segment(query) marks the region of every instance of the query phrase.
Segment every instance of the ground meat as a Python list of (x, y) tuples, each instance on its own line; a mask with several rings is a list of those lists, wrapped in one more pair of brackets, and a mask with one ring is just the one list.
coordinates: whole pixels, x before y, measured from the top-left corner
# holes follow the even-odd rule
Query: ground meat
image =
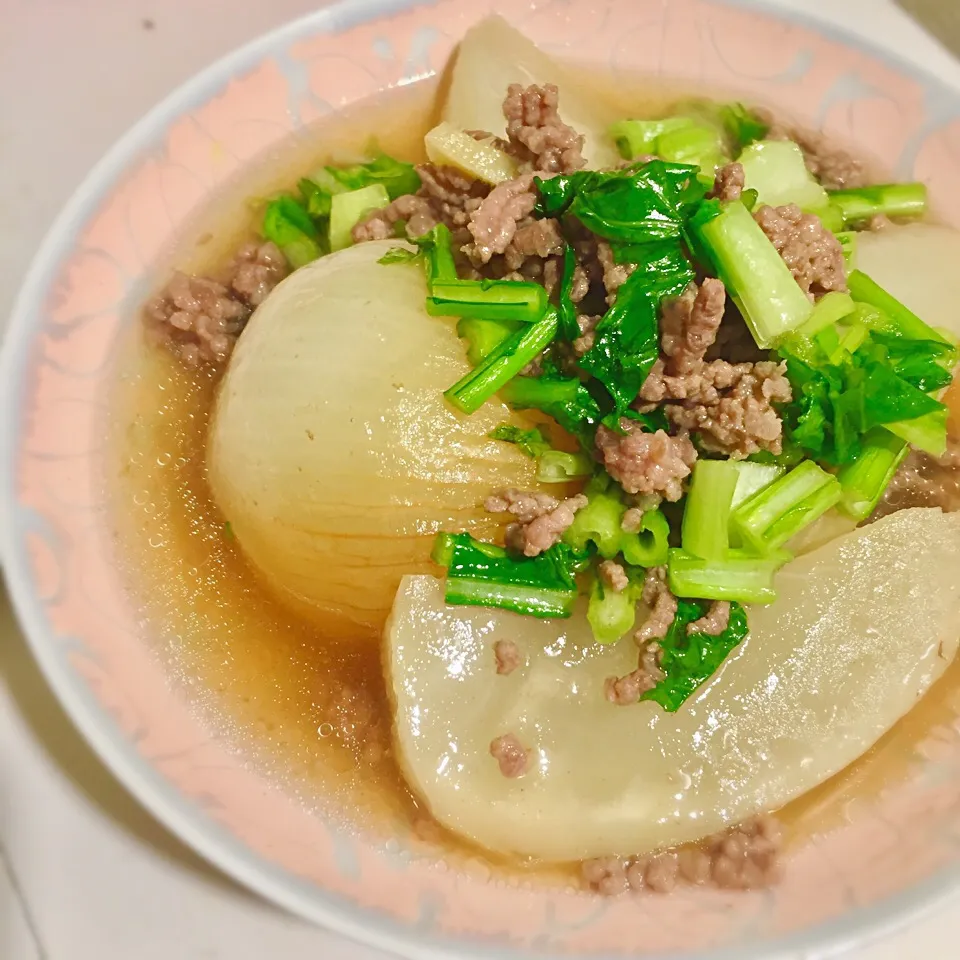
[[(633, 638), (641, 648), (641, 669), (645, 666), (643, 655), (650, 654), (651, 641), (664, 639), (676, 615), (678, 604), (666, 581), (666, 567), (655, 567), (648, 570), (645, 579), (642, 596), (643, 601), (650, 610), (648, 618), (636, 632)], [(653, 662), (653, 666), (659, 666), (659, 656)], [(659, 654), (659, 647), (652, 653)], [(646, 666), (651, 666), (648, 660)]]
[(387, 239), (396, 235), (396, 223), (405, 222), (407, 235), (412, 239), (424, 235), (441, 222), (454, 231), (464, 228), (490, 190), (490, 186), (482, 181), (472, 179), (453, 167), (424, 164), (416, 167), (422, 183), (417, 193), (401, 196), (382, 209), (373, 212), (353, 228), (354, 242)]
[(886, 214), (876, 214), (871, 217), (867, 223), (867, 227), (870, 231), (877, 232), (881, 232), (895, 226), (894, 222)]
[(644, 511), (637, 507), (631, 507), (626, 510), (621, 521), (621, 528), (624, 532), (631, 533), (640, 533)]
[(473, 214), (467, 226), (473, 242), (464, 247), (464, 251), (474, 264), (486, 264), (496, 254), (503, 254), (515, 239), (518, 223), (525, 220), (532, 212), (537, 198), (531, 173), (498, 184), (481, 203)]
[(779, 455), (782, 448), (782, 421), (772, 404), (789, 402), (792, 395), (784, 364), (765, 361), (750, 366), (749, 371), (739, 373), (735, 385), (714, 404), (669, 404), (663, 409), (673, 428), (697, 433), (705, 449), (740, 459), (763, 450)]
[(147, 304), (143, 315), (148, 333), (153, 340), (168, 347), (188, 365), (195, 366), (203, 363), (222, 364), (228, 359), (250, 314), (250, 308), (222, 284), (208, 278), (192, 277), (176, 272), (162, 293)]
[(637, 669), (622, 677), (609, 677), (604, 682), (604, 695), (609, 702), (619, 706), (627, 706), (637, 703), (642, 694), (654, 688), (665, 677), (659, 666), (662, 660), (662, 649), (655, 640), (643, 645), (640, 650)]
[(698, 404), (713, 405), (718, 403), (725, 392), (737, 386), (743, 377), (754, 372), (754, 363), (731, 364), (724, 360), (717, 360), (701, 364), (691, 373), (680, 376), (669, 376), (665, 373), (666, 363), (661, 359), (656, 361), (643, 385), (638, 399), (639, 405), (657, 405), (663, 402), (684, 401), (689, 405)]
[(953, 444), (943, 459), (939, 460), (918, 450), (911, 451), (895, 475), (870, 519), (872, 521), (902, 509), (914, 507), (938, 507), (947, 512), (955, 510), (960, 504), (960, 453)]
[(779, 207), (761, 206), (754, 214), (754, 219), (774, 245), (802, 289), (812, 299), (834, 290), (846, 290), (845, 264), (842, 247), (834, 234), (825, 228), (819, 218), (812, 214), (804, 214), (795, 203)]
[(710, 884), (721, 889), (747, 890), (768, 887), (778, 882), (782, 874), (781, 854), (783, 842), (780, 824), (770, 815), (761, 815), (711, 837), (698, 844), (686, 846), (677, 850), (667, 850), (640, 857), (605, 857), (584, 861), (580, 868), (584, 886), (605, 896), (618, 896), (629, 890), (669, 893), (681, 883), (696, 885)]
[(571, 172), (582, 168), (585, 164), (582, 154), (584, 139), (562, 121), (558, 111), (559, 92), (555, 84), (533, 85), (526, 88), (519, 84), (511, 84), (503, 104), (503, 112), (507, 122), (506, 130), (510, 143), (510, 150), (529, 170), (550, 173)]
[(718, 170), (715, 179), (713, 188), (708, 196), (726, 202), (740, 199), (745, 185), (745, 173), (742, 164), (738, 162), (734, 162), (725, 165)]
[(602, 315), (590, 315), (582, 314), (576, 318), (582, 335), (572, 341), (572, 348), (576, 357), (582, 357), (593, 347), (596, 337), (596, 328), (602, 318)]
[(510, 513), (520, 524), (526, 524), (556, 509), (559, 503), (555, 498), (547, 494), (521, 491), (514, 488), (509, 488), (487, 498), (484, 504), (485, 511), (492, 513)]
[(675, 377), (689, 375), (702, 367), (705, 354), (715, 340), (725, 311), (726, 299), (725, 287), (719, 279), (706, 278), (699, 287), (692, 283), (681, 296), (665, 303), (661, 311), (661, 349), (666, 358), (664, 366), (666, 375)]
[(688, 634), (693, 633), (702, 633), (714, 636), (718, 636), (726, 630), (729, 624), (730, 612), (730, 603), (726, 601), (713, 601), (706, 615), (688, 625), (687, 630)]
[(604, 896), (613, 897), (625, 893), (629, 887), (626, 873), (629, 861), (616, 857), (604, 857), (584, 861), (581, 865), (582, 878), (588, 889), (594, 890)]
[(607, 471), (630, 494), (658, 493), (671, 502), (679, 500), (683, 493), (682, 481), (689, 476), (696, 457), (696, 449), (687, 437), (672, 437), (662, 430), (652, 433), (643, 432), (637, 422), (623, 418), (621, 422), (622, 434), (601, 425), (596, 434), (597, 452)]
[(523, 661), (519, 648), (512, 640), (498, 640), (494, 645), (494, 652), (497, 668), (497, 675), (508, 675), (521, 665)]
[(754, 113), (770, 126), (766, 139), (777, 140), (790, 140), (797, 143), (803, 153), (807, 168), (819, 182), (829, 189), (860, 187), (866, 185), (867, 180), (862, 162), (854, 158), (847, 152), (832, 146), (823, 134), (789, 125), (776, 118), (771, 111), (761, 108), (755, 108)]
[(523, 746), (514, 734), (508, 733), (492, 741), (490, 745), (490, 753), (497, 761), (502, 775), (507, 778), (517, 778), (524, 774), (528, 768), (529, 752)]
[(233, 276), (230, 282), (231, 289), (248, 305), (255, 308), (261, 304), (269, 294), (289, 273), (289, 268), (286, 260), (278, 247), (272, 242), (259, 243), (252, 241), (243, 245), (237, 253), (232, 266)]
[(678, 855), (668, 851), (641, 858), (630, 864), (626, 871), (628, 883), (631, 890), (638, 891), (648, 889), (656, 893), (669, 893), (677, 886), (679, 871)]
[(396, 235), (396, 223), (405, 222), (407, 235), (413, 239), (427, 233), (439, 223), (438, 213), (427, 198), (411, 194), (399, 197), (384, 208), (373, 212), (355, 225), (351, 233), (355, 243), (392, 238)]
[(490, 497), (485, 502), (485, 509), (492, 513), (508, 512), (517, 518), (517, 522), (509, 525), (506, 531), (506, 541), (508, 546), (530, 557), (537, 556), (559, 542), (565, 532), (572, 524), (577, 511), (587, 505), (587, 499), (582, 493), (561, 502), (546, 494), (521, 492), (512, 488)]
[(629, 579), (623, 566), (612, 560), (604, 560), (599, 564), (598, 571), (599, 577), (601, 582), (606, 588), (618, 593), (626, 589), (629, 585)]
[(597, 246), (597, 256), (602, 269), (603, 284), (605, 288), (607, 305), (611, 305), (615, 302), (618, 290), (635, 270), (637, 265), (632, 263), (616, 264), (612, 248), (608, 242), (600, 241)]
[[(504, 251), (504, 263), (510, 271), (522, 270), (531, 258), (543, 260), (549, 257), (563, 255), (565, 244), (558, 220), (550, 218), (536, 220), (532, 218), (517, 226), (515, 235)], [(537, 278), (524, 276), (524, 279), (539, 279)]]

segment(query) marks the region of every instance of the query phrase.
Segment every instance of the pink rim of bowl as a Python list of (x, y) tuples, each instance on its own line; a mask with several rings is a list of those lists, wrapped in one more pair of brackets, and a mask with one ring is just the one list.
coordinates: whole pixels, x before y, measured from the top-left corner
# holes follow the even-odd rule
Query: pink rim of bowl
[(333, 111), (436, 72), (467, 27), (490, 11), (503, 13), (547, 49), (613, 70), (653, 73), (770, 102), (877, 157), (894, 158), (896, 174), (926, 181), (942, 217), (960, 224), (960, 95), (859, 40), (796, 17), (773, 16), (771, 3), (696, 0), (557, 0), (531, 5), (500, 0), (356, 0), (325, 9), (264, 36), (205, 70), (147, 115), (97, 165), (60, 215), (38, 253), (16, 302), (3, 356), (3, 553), (6, 577), (18, 616), (44, 674), (73, 720), (110, 768), (161, 821), (229, 875), (290, 911), (371, 945), (409, 957), (524, 957), (554, 954), (746, 960), (802, 949), (833, 950), (872, 939), (955, 891), (960, 880), (960, 729), (940, 728), (918, 749), (915, 774), (845, 825), (796, 851), (783, 886), (765, 893), (680, 892), (667, 898), (604, 901), (570, 891), (508, 888), (449, 871), (400, 842), (365, 842), (307, 812), (204, 731), (148, 653), (113, 565), (100, 475), (104, 395), (119, 330), (132, 324), (156, 260), (207, 195), (253, 158)]

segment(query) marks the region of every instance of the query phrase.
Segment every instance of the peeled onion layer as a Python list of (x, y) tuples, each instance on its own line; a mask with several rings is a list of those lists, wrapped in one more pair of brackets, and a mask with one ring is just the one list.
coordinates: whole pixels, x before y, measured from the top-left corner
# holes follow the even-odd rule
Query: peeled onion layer
[(583, 83), (571, 78), (565, 69), (501, 17), (495, 15), (486, 18), (468, 30), (459, 46), (442, 119), (464, 130), (484, 130), (502, 137), (506, 129), (502, 106), (509, 84), (554, 84), (560, 89), (559, 112), (562, 120), (585, 138), (583, 153), (588, 169), (605, 169), (616, 165), (621, 160), (612, 139), (607, 136), (609, 125), (618, 119), (601, 102), (582, 93)]
[[(539, 621), (496, 610), (445, 606), (441, 581), (427, 575), (403, 580), (387, 629), (385, 660), (395, 706), (395, 745), (408, 782), (442, 824), (489, 849), (557, 861), (642, 852), (697, 839), (761, 812), (775, 810), (822, 782), (859, 757), (917, 702), (955, 657), (960, 625), (960, 516), (931, 509), (911, 509), (851, 532), (794, 561), (779, 574), (776, 604), (749, 609), (751, 633), (715, 675), (674, 715), (649, 702), (617, 707), (604, 700), (604, 678), (634, 670), (638, 652), (629, 638), (609, 648), (594, 644), (583, 611), (568, 621)], [(528, 772), (516, 779), (504, 778), (489, 751), (492, 739), (511, 732), (531, 751)], [(493, 644), (500, 639), (516, 642), (527, 662), (506, 676), (496, 675)]]
[(942, 328), (960, 338), (960, 312), (955, 308), (960, 299), (960, 232), (945, 226), (919, 223), (900, 226), (892, 226), (877, 232), (858, 233), (855, 265), (868, 275), (932, 327)]
[(342, 636), (379, 636), (402, 576), (428, 570), (433, 535), (440, 529), (464, 530), (489, 539), (498, 527), (480, 506), (491, 490), (511, 486), (534, 489), (535, 464), (514, 446), (489, 439), (488, 433), (503, 422), (527, 428), (530, 424), (494, 399), (469, 418), (448, 406), (441, 393), (469, 370), (453, 319), (428, 316), (424, 308), (426, 289), (421, 265), (377, 263), (396, 240), (361, 244), (319, 260), (287, 277), (255, 312), (237, 346), (219, 392), (208, 441), (209, 478), (214, 497), (251, 563), (282, 598)]

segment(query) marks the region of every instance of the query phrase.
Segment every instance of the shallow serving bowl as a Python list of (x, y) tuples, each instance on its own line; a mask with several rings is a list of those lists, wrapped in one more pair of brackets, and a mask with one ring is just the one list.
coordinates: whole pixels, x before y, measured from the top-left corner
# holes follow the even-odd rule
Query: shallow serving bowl
[(94, 170), (60, 217), (35, 261), (16, 305), (3, 360), (3, 560), (13, 600), (34, 652), (59, 699), (105, 761), (159, 818), (217, 865), (264, 896), (316, 922), (408, 957), (518, 957), (540, 955), (748, 958), (869, 938), (960, 886), (960, 729), (947, 725), (933, 732), (916, 751), (911, 777), (852, 809), (846, 822), (794, 852), (783, 885), (755, 895), (685, 890), (669, 896), (606, 902), (571, 890), (500, 886), (474, 874), (457, 875), (397, 842), (364, 841), (308, 812), (208, 731), (174, 690), (140, 632), (134, 606), (115, 569), (103, 483), (105, 405), (121, 333), (133, 323), (157, 262), (209, 196), (240, 169), (332, 112), (440, 71), (465, 28), (489, 12), (500, 12), (550, 51), (616, 72), (644, 72), (773, 104), (890, 164), (897, 176), (925, 180), (941, 217), (960, 226), (960, 97), (930, 79), (849, 37), (770, 14), (768, 4), (703, 0), (438, 0), (354, 0), (317, 13), (258, 40), (197, 76), (141, 121)]

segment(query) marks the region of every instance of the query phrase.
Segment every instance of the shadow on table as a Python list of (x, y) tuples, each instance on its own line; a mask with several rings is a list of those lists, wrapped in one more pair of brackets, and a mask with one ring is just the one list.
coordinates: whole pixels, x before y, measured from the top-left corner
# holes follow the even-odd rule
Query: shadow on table
[(135, 838), (181, 868), (199, 874), (208, 881), (248, 897), (252, 895), (201, 858), (171, 833), (138, 802), (102, 763), (75, 728), (51, 692), (32, 657), (12, 612), (6, 590), (0, 585), (0, 674), (5, 677), (18, 708), (37, 740), (63, 773), (106, 815)]

